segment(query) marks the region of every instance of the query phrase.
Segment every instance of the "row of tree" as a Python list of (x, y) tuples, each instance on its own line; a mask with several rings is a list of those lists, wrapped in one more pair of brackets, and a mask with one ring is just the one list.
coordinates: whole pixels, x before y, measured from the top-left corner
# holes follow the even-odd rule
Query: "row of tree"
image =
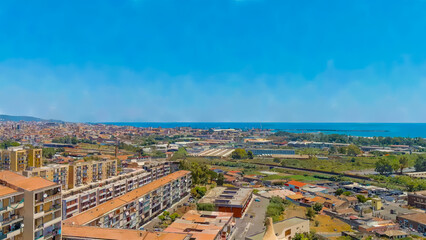
[(247, 151), (244, 149), (238, 148), (233, 151), (231, 155), (232, 159), (253, 159), (254, 157), (253, 153), (251, 151)]
[(375, 171), (381, 174), (382, 175), (391, 175), (389, 174), (400, 172), (398, 173), (402, 174), (403, 169), (408, 167), (409, 165), (409, 159), (405, 156), (400, 156), (399, 158), (395, 159), (385, 158), (381, 158), (376, 162), (375, 167)]
[(353, 144), (361, 146), (366, 145), (376, 145), (383, 146), (394, 145), (398, 145), (421, 146), (426, 147), (426, 140), (423, 138), (394, 137), (364, 137), (350, 136), (342, 134), (325, 134), (321, 133), (317, 134), (311, 133), (293, 133), (282, 131), (280, 131), (274, 134), (275, 137), (280, 137), (289, 141), (308, 141), (327, 142), (342, 143)]

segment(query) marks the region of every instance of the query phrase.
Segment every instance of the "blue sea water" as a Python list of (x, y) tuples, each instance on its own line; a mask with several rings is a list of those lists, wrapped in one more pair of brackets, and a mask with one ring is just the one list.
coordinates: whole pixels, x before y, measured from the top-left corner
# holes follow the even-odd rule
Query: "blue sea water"
[(187, 127), (206, 129), (214, 128), (219, 129), (242, 129), (244, 130), (256, 128), (269, 129), (278, 131), (279, 130), (297, 133), (317, 133), (321, 132), (325, 134), (344, 134), (354, 136), (362, 136), (369, 137), (373, 136), (394, 137), (426, 137), (426, 123), (303, 123), (265, 122), (261, 123), (249, 122), (108, 122), (107, 124), (123, 126), (146, 127), (160, 127), (164, 128)]

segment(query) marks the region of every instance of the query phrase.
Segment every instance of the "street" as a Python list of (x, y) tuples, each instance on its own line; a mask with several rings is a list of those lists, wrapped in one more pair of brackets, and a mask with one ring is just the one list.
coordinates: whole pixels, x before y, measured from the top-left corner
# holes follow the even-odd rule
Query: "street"
[[(244, 240), (246, 236), (250, 236), (264, 231), (264, 221), (265, 217), (266, 209), (269, 203), (269, 199), (261, 197), (254, 195), (253, 199), (243, 218), (240, 219), (236, 219), (236, 228), (234, 236), (234, 240)], [(259, 199), (261, 201), (256, 203), (255, 199)]]

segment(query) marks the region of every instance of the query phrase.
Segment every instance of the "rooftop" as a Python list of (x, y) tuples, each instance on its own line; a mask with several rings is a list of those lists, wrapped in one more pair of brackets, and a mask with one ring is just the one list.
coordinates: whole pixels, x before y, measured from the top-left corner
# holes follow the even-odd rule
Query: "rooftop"
[(199, 240), (214, 240), (219, 235), (222, 230), (230, 221), (232, 219), (233, 213), (220, 212), (216, 212), (200, 211), (190, 210), (182, 216), (183, 217), (174, 221), (170, 226), (165, 229), (166, 232), (175, 232), (184, 233), (186, 232), (192, 234), (192, 238)]
[(9, 184), (14, 186), (25, 190), (30, 191), (41, 189), (49, 187), (56, 186), (57, 184), (53, 182), (47, 180), (40, 177), (32, 177), (28, 178), (16, 173), (9, 171), (1, 171), (0, 174), (0, 180), (8, 183)]
[(139, 230), (122, 229), (106, 228), (91, 227), (83, 226), (74, 226), (64, 225), (62, 228), (62, 236), (67, 237), (89, 239), (126, 240), (134, 239), (147, 240), (188, 240), (191, 234), (185, 233), (150, 232)]
[(8, 187), (7, 187), (0, 185), (0, 197), (6, 196), (12, 194), (12, 193), (16, 193), (17, 191), (14, 190)]
[(217, 206), (240, 206), (244, 205), (247, 200), (250, 196), (253, 190), (254, 189), (248, 188), (233, 188), (221, 187), (217, 187), (212, 189), (198, 202), (201, 203), (211, 203), (216, 205)]
[(74, 216), (64, 221), (64, 224), (77, 225), (83, 225), (88, 223), (106, 214), (107, 213), (141, 197), (142, 196), (156, 189), (173, 181), (190, 173), (189, 171), (180, 170), (182, 171), (175, 172), (145, 185), (123, 195), (114, 199), (101, 204), (91, 209)]
[(398, 217), (406, 219), (412, 221), (422, 223), (420, 224), (426, 225), (426, 213), (414, 213), (410, 214), (406, 214), (400, 215)]

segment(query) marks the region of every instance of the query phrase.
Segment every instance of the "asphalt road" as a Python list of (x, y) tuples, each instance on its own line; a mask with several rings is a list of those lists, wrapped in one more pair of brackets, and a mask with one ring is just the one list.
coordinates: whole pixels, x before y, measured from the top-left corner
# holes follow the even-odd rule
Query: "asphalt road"
[[(234, 240), (244, 240), (246, 236), (250, 236), (264, 231), (265, 227), (264, 226), (264, 221), (265, 217), (266, 209), (269, 203), (269, 199), (261, 197), (254, 195), (252, 201), (243, 218), (239, 219), (236, 219), (236, 228), (234, 236)], [(260, 199), (260, 203), (255, 201), (256, 198)]]

